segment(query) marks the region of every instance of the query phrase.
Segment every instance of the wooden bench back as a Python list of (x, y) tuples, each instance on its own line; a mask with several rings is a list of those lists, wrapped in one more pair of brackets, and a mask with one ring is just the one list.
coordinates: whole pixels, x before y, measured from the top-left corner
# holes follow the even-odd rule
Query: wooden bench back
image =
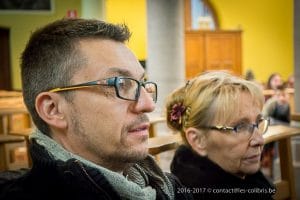
[(32, 126), (30, 116), (23, 102), (23, 98), (21, 97), (7, 97), (5, 98), (0, 98), (0, 134), (7, 134), (12, 130), (16, 130), (26, 128), (28, 128)]
[(0, 90), (0, 98), (15, 97), (22, 97), (22, 92), (16, 91), (10, 91), (4, 90)]
[[(28, 137), (21, 135), (14, 136), (11, 132), (23, 132), (32, 127), (32, 124), (30, 116), (24, 104), (22, 96), (19, 95), (21, 94), (9, 93), (9, 95), (4, 95), (3, 91), (0, 92), (0, 135), (1, 139), (0, 148), (0, 170), (9, 170), (16, 169), (22, 167), (28, 167), (29, 160), (28, 143)], [(19, 139), (22, 138), (22, 140)]]

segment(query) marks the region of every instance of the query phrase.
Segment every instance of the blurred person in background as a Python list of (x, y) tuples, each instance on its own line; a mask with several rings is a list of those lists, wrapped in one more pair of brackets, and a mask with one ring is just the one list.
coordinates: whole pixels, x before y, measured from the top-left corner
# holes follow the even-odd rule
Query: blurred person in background
[(290, 97), (285, 84), (280, 84), (282, 85), (277, 86), (277, 89), (275, 89), (275, 94), (269, 99), (265, 102), (262, 113), (264, 117), (266, 117), (270, 118), (271, 122), (271, 124), (282, 123), (289, 123), (290, 121), (290, 107), (289, 103), (290, 101)]
[(267, 84), (265, 89), (271, 89), (275, 90), (279, 87), (278, 86), (282, 85), (283, 82), (282, 79), (281, 75), (278, 73), (274, 73), (270, 75), (268, 79)]
[(294, 75), (290, 75), (287, 80), (286, 85), (287, 83), (287, 88), (294, 88), (294, 81), (295, 83)]

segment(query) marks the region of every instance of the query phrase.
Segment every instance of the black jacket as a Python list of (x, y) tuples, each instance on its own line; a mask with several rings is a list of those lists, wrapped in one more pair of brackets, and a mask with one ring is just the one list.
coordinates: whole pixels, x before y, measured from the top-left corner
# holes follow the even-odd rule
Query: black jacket
[[(82, 200), (111, 199), (111, 200), (120, 199), (120, 197), (105, 177), (96, 169), (85, 165), (79, 161), (74, 159), (71, 159), (66, 162), (54, 160), (50, 157), (46, 150), (41, 146), (34, 142), (33, 142), (30, 149), (33, 162), (33, 168), (24, 173), (24, 170), (19, 177), (14, 176), (11, 178), (7, 178), (4, 182), (4, 178), (0, 176), (0, 200), (11, 200), (18, 199), (22, 200), (61, 199)], [(157, 199), (168, 199), (168, 197), (162, 192), (160, 188), (155, 187), (156, 185), (152, 186), (150, 180), (150, 185), (157, 190)], [(174, 185), (174, 188), (182, 187), (175, 177), (169, 174), (168, 176)], [(178, 194), (175, 190), (174, 194), (176, 199), (189, 199), (188, 195)]]
[(182, 184), (186, 186), (185, 192), (193, 194), (194, 199), (265, 199), (271, 199), (275, 192), (275, 188), (264, 176), (260, 171), (252, 175), (247, 175), (244, 180), (227, 172), (226, 172), (216, 164), (205, 157), (200, 156), (194, 152), (189, 147), (181, 145), (177, 150), (171, 164), (171, 172), (178, 177)]

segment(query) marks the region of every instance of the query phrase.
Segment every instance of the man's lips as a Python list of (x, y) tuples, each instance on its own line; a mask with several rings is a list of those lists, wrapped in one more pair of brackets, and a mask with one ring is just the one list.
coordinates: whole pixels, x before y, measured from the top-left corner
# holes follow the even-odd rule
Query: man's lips
[(150, 125), (149, 123), (143, 123), (143, 124), (133, 127), (128, 130), (129, 133), (141, 133), (146, 132), (147, 135), (148, 133), (148, 132)]

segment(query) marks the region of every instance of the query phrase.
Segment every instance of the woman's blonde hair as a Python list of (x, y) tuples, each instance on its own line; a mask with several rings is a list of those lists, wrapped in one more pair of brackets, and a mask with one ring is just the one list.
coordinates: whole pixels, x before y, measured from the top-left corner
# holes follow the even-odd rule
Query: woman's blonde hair
[(199, 129), (202, 127), (208, 126), (215, 122), (219, 122), (226, 123), (234, 117), (239, 108), (239, 95), (243, 92), (249, 93), (254, 103), (262, 109), (264, 102), (264, 98), (261, 87), (256, 83), (230, 74), (230, 73), (222, 71), (210, 71), (199, 75), (186, 83), (186, 85), (173, 91), (167, 98), (166, 107), (167, 125), (174, 130), (181, 132), (183, 136), (185, 128), (193, 127)]

